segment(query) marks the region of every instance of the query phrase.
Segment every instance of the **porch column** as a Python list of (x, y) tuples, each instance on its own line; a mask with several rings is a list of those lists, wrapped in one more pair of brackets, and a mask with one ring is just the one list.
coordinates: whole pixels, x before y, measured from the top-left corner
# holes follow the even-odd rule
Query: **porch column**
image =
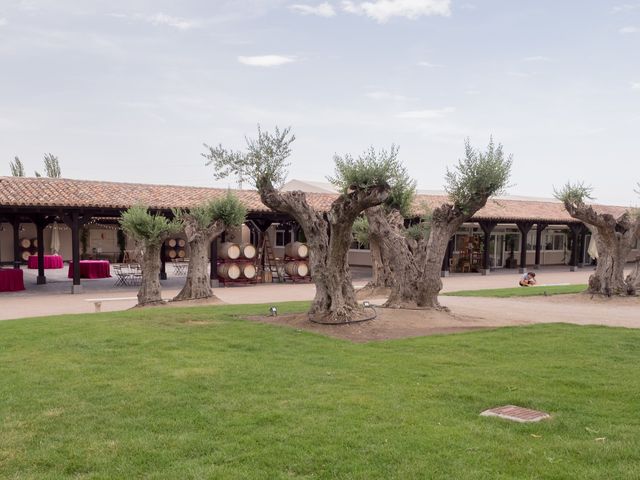
[(39, 216), (33, 220), (36, 226), (37, 236), (37, 247), (38, 269), (37, 284), (39, 285), (46, 284), (46, 279), (44, 265), (44, 229), (46, 222), (44, 218)]
[(536, 226), (536, 239), (535, 256), (535, 260), (534, 269), (539, 269), (540, 265), (541, 247), (541, 243), (542, 239), (541, 239), (543, 231), (548, 227), (547, 223), (538, 222)]
[(588, 229), (583, 225), (581, 225), (579, 236), (580, 239), (578, 243), (578, 256), (577, 265), (580, 269), (584, 267), (585, 259), (585, 246), (586, 236)]
[(73, 275), (72, 294), (82, 293), (82, 287), (80, 279), (81, 274), (80, 267), (80, 234), (79, 236), (80, 222), (78, 212), (72, 212), (71, 217), (72, 248)]
[(441, 277), (448, 277), (450, 274), (450, 261), (454, 245), (454, 241), (455, 235), (449, 241), (446, 248), (445, 253), (443, 260), (441, 273)]
[(577, 271), (578, 255), (578, 249), (579, 237), (582, 226), (581, 224), (569, 224), (569, 226), (571, 233), (572, 248), (571, 249), (571, 255), (569, 263), (570, 271)]
[(485, 221), (480, 221), (479, 224), (484, 234), (483, 249), (483, 263), (481, 271), (481, 275), (488, 275), (490, 272), (490, 254), (489, 250), (491, 233), (497, 225), (497, 222)]
[(217, 270), (217, 239), (214, 239), (210, 245), (210, 283), (211, 287), (219, 287), (219, 280)]
[(160, 275), (160, 280), (165, 280), (167, 279), (166, 266), (166, 261), (164, 244), (162, 244), (160, 250), (160, 257), (161, 265), (160, 272), (159, 277)]
[(20, 223), (19, 219), (17, 216), (12, 219), (13, 238), (14, 250), (14, 269), (20, 269), (22, 261), (20, 253), (19, 237), (19, 233)]
[(526, 258), (527, 252), (527, 237), (533, 225), (533, 222), (517, 222), (516, 224), (521, 234), (520, 258), (520, 262), (519, 273), (525, 273), (527, 269), (527, 262)]

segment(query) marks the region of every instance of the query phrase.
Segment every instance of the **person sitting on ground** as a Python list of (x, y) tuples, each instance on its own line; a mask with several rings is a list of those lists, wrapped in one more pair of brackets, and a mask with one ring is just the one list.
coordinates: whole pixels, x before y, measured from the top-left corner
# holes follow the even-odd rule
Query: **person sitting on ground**
[(536, 284), (535, 273), (533, 272), (529, 272), (524, 274), (522, 278), (520, 279), (519, 284), (521, 286), (531, 286)]

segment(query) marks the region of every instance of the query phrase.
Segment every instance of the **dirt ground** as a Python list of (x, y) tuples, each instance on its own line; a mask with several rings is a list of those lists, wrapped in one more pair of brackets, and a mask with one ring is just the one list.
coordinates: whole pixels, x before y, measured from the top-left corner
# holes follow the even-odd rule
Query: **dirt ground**
[(582, 294), (513, 298), (440, 297), (442, 304), (450, 308), (451, 312), (441, 311), (402, 310), (377, 308), (378, 317), (369, 322), (347, 325), (319, 325), (310, 322), (306, 314), (254, 317), (251, 320), (309, 331), (355, 342), (365, 342), (441, 334), (447, 334), (482, 329), (542, 323), (570, 323), (582, 325), (601, 325), (634, 328), (640, 328), (640, 297), (626, 298), (598, 298)]

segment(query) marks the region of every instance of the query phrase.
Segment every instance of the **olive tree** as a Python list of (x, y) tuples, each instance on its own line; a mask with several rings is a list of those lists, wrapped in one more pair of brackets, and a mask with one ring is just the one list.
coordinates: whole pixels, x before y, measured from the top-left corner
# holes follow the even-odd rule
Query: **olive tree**
[(395, 159), (387, 152), (370, 149), (357, 158), (347, 155), (334, 157), (335, 175), (329, 179), (341, 193), (326, 212), (311, 205), (303, 191), (284, 192), (279, 190), (287, 175), (292, 143), (295, 139), (288, 128), (281, 130), (276, 128), (273, 134), (259, 129), (256, 139), (247, 139), (247, 152), (230, 151), (220, 145), (216, 147), (205, 146), (208, 151), (203, 154), (207, 159), (207, 164), (214, 165), (216, 179), (235, 175), (252, 183), (258, 191), (262, 202), (271, 209), (291, 216), (302, 227), (310, 249), (309, 260), (311, 276), (316, 286), (316, 294), (309, 313), (319, 321), (346, 323), (358, 316), (359, 310), (355, 297), (347, 258), (352, 236), (352, 226), (357, 217), (366, 209), (380, 204), (386, 200), (392, 187), (393, 171), (397, 166)]
[(186, 210), (174, 210), (175, 220), (181, 224), (190, 246), (190, 260), (185, 285), (173, 301), (195, 299), (208, 298), (213, 296), (208, 274), (208, 249), (212, 241), (216, 240), (229, 226), (238, 226), (244, 223), (246, 216), (246, 208), (234, 194), (229, 191), (224, 197), (212, 200), (202, 205)]
[(445, 189), (450, 200), (430, 210), (423, 206), (423, 216), (418, 222), (407, 228), (397, 217), (403, 218), (398, 210), (395, 219), (381, 211), (368, 212), (369, 229), (383, 239), (382, 246), (390, 274), (388, 281), (391, 291), (385, 306), (395, 308), (439, 308), (438, 295), (442, 287), (440, 271), (449, 241), (463, 223), (467, 221), (484, 206), (490, 197), (503, 191), (508, 184), (512, 163), (511, 156), (505, 157), (502, 145), (495, 145), (491, 139), (485, 153), (473, 148), (467, 139), (465, 143), (465, 157), (452, 169), (448, 169), (445, 178)]
[(179, 232), (181, 228), (180, 224), (159, 214), (151, 214), (146, 207), (141, 205), (136, 205), (125, 211), (120, 218), (120, 224), (124, 231), (138, 242), (142, 249), (142, 281), (137, 295), (138, 299), (138, 305), (142, 306), (162, 303), (160, 278), (161, 261), (160, 256), (162, 245), (168, 237)]
[(15, 177), (24, 177), (25, 175), (25, 171), (24, 166), (18, 156), (14, 156), (14, 161), (10, 161), (10, 167), (11, 175)]
[(596, 270), (589, 278), (588, 291), (593, 294), (612, 295), (622, 295), (635, 294), (639, 288), (637, 270), (625, 280), (624, 273), (624, 267), (635, 242), (640, 235), (640, 214), (631, 210), (627, 210), (617, 217), (611, 214), (598, 212), (588, 201), (593, 199), (592, 194), (593, 188), (580, 182), (574, 183), (568, 182), (562, 187), (554, 190), (554, 196), (563, 202), (565, 208), (572, 217), (581, 221), (596, 233), (595, 238), (598, 255)]

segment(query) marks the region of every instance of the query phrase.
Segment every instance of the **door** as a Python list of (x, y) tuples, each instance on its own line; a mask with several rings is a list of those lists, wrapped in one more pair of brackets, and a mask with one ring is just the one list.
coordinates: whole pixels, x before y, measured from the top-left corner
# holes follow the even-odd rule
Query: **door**
[(489, 250), (491, 257), (491, 268), (501, 268), (504, 266), (505, 250), (505, 233), (495, 233), (491, 235), (490, 242)]

